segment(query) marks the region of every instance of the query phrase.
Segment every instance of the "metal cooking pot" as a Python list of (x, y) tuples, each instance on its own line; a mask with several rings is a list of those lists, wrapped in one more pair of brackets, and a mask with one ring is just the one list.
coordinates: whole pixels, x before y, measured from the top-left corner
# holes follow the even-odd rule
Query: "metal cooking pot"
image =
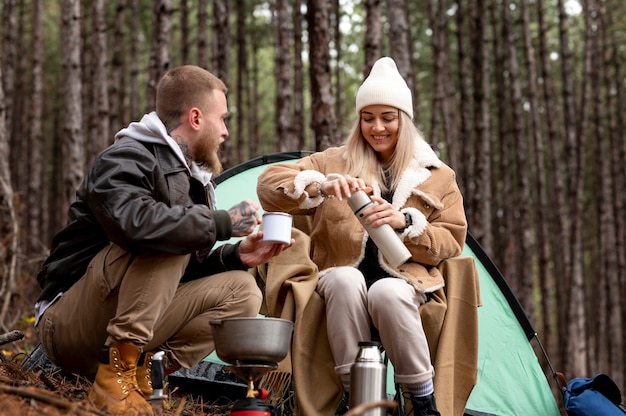
[(241, 317), (239, 318), (228, 318), (221, 320), (211, 320), (210, 322), (213, 332), (216, 353), (219, 358), (227, 363), (244, 362), (252, 362), (277, 363), (286, 357), (290, 346), (294, 323), (286, 319), (262, 317), (249, 318)]

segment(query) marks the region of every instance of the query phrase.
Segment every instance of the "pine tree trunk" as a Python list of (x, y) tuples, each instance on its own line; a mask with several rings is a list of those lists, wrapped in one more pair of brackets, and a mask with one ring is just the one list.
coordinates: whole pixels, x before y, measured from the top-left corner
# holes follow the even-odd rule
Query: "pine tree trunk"
[(308, 147), (305, 145), (306, 141), (304, 110), (304, 73), (302, 57), (303, 46), (302, 43), (302, 21), (304, 17), (301, 11), (301, 0), (293, 0), (292, 14), (294, 23), (293, 30), (293, 38), (294, 55), (293, 66), (294, 70), (293, 93), (293, 115), (292, 120), (294, 133), (297, 141), (296, 149), (300, 150)]
[[(334, 60), (335, 62), (333, 66), (335, 83), (332, 89), (335, 100), (334, 112), (336, 120), (343, 120), (344, 87), (343, 86), (344, 74), (345, 70), (341, 64), (343, 57), (342, 48), (338, 47), (335, 52), (336, 56)], [(332, 28), (333, 34), (333, 40), (335, 45), (342, 45), (342, 36), (341, 25), (342, 13), (339, 0), (332, 0), (332, 16), (335, 17), (331, 20), (334, 24)], [(345, 137), (344, 131), (342, 128), (342, 123), (337, 123), (338, 132), (338, 136)]]
[[(2, 7), (2, 59), (0, 59), (0, 69), (3, 73), (3, 79), (2, 86), (4, 90), (4, 95), (6, 102), (11, 104), (15, 87), (15, 78), (17, 54), (17, 12), (16, 7), (18, 0), (3, 0)], [(12, 123), (13, 105), (5, 105), (5, 131), (9, 138), (12, 131)]]
[(413, 92), (413, 80), (412, 49), (410, 39), (410, 30), (408, 18), (408, 4), (406, 0), (387, 0), (387, 12), (389, 24), (389, 37), (393, 40), (390, 44), (391, 54), (400, 72), (409, 87)]
[[(598, 135), (599, 157), (597, 161), (600, 165), (602, 174), (600, 224), (600, 254), (604, 261), (604, 272), (607, 282), (603, 298), (599, 299), (599, 305), (606, 305), (606, 338), (609, 343), (601, 343), (607, 350), (607, 360), (606, 365), (598, 368), (606, 373), (624, 363), (624, 332), (621, 310), (620, 275), (623, 271), (620, 267), (620, 256), (624, 256), (624, 240), (620, 241), (620, 231), (623, 230), (624, 212), (619, 215), (620, 190), (624, 190), (624, 164), (619, 164), (619, 141), (622, 131), (617, 129), (616, 112), (618, 108), (612, 92), (620, 88), (615, 84), (613, 75), (615, 52), (610, 40), (611, 16), (603, 9), (600, 14), (601, 30), (600, 43), (604, 52), (602, 70), (602, 85), (604, 102), (599, 102), (598, 109), (600, 120), (608, 120), (608, 132), (600, 131)], [(622, 371), (612, 375), (618, 386), (624, 384), (624, 375)], [(604, 125), (598, 122), (598, 126)]]
[[(236, 85), (235, 97), (236, 107), (238, 110), (235, 116), (237, 120), (237, 129), (231, 132), (231, 146), (235, 148), (236, 158), (236, 164), (245, 160), (244, 150), (249, 150), (256, 157), (258, 148), (258, 143), (246, 143), (245, 125), (246, 114), (250, 112), (246, 106), (246, 94), (250, 94), (247, 74), (249, 73), (248, 62), (247, 30), (246, 25), (247, 8), (245, 2), (237, 2), (236, 7), (236, 14), (237, 18), (236, 29), (237, 36), (236, 40), (237, 48)], [(254, 152), (251, 150), (254, 146)]]
[(513, 28), (514, 26), (510, 13), (510, 8), (505, 4), (502, 8), (503, 15), (502, 19), (503, 27), (509, 29), (503, 37), (508, 64), (507, 70), (510, 84), (508, 89), (510, 93), (509, 106), (511, 110), (511, 141), (514, 156), (513, 160), (516, 174), (514, 176), (515, 180), (512, 207), (515, 220), (513, 226), (508, 232), (512, 231), (515, 237), (516, 257), (515, 271), (511, 278), (520, 282), (518, 295), (526, 313), (532, 323), (534, 312), (532, 290), (533, 283), (532, 262), (530, 235), (529, 205), (530, 197), (528, 176), (530, 172), (527, 159), (528, 151), (528, 145), (523, 125), (524, 117), (522, 106), (523, 97), (520, 79), (521, 77)]
[(364, 48), (365, 61), (364, 64), (364, 76), (368, 75), (374, 63), (382, 54), (382, 21), (381, 0), (365, 0), (364, 4), (366, 11)]
[[(29, 150), (27, 140), (23, 139), (29, 136), (29, 108), (28, 95), (23, 93), (27, 90), (28, 76), (30, 63), (27, 54), (22, 52), (26, 50), (26, 26), (25, 19), (27, 2), (19, 2), (11, 8), (13, 16), (8, 19), (14, 19), (12, 26), (8, 30), (12, 32), (13, 45), (9, 45), (8, 49), (15, 53), (14, 57), (9, 57), (13, 62), (11, 86), (7, 85), (9, 81), (4, 84), (11, 92), (11, 96), (6, 92), (8, 118), (7, 123), (7, 130), (11, 160), (21, 161), (11, 164), (11, 171), (12, 185), (17, 197), (14, 202), (17, 211), (22, 211), (24, 202), (20, 197), (22, 191), (28, 189), (28, 170)], [(27, 222), (26, 218), (18, 217), (20, 229), (25, 228)]]
[[(213, 43), (212, 52), (213, 52), (212, 61), (211, 72), (222, 80), (228, 87), (230, 83), (229, 75), (230, 65), (230, 22), (230, 2), (227, 0), (215, 0), (213, 3), (213, 22), (212, 39)], [(235, 164), (233, 152), (233, 144), (227, 139), (222, 145), (222, 155), (221, 160), (224, 168), (229, 168)]]
[[(129, 57), (130, 61), (129, 65), (130, 67), (130, 110), (129, 108), (130, 115), (128, 119), (122, 121), (123, 124), (133, 119), (138, 119), (143, 111), (139, 107), (139, 67), (139, 54), (138, 52), (140, 41), (139, 31), (131, 30), (130, 49)], [(139, 6), (139, 0), (131, 0), (131, 10), (129, 16), (129, 27), (138, 27), (139, 23), (139, 17), (140, 13)]]
[(108, 146), (112, 141), (110, 131), (109, 118), (110, 114), (108, 85), (109, 81), (107, 62), (108, 64), (107, 28), (105, 12), (105, 0), (94, 0), (92, 3), (92, 17), (93, 21), (92, 30), (92, 50), (93, 62), (92, 69), (93, 73), (92, 80), (90, 87), (92, 107), (91, 105), (90, 118), (90, 133), (87, 138), (87, 154), (86, 165), (89, 166), (98, 154)]
[[(81, 133), (83, 124), (82, 95), (82, 87), (80, 57), (80, 0), (63, 0), (62, 7), (63, 25), (62, 23), (63, 67), (64, 76), (63, 83), (64, 91), (63, 95), (64, 117), (62, 128), (63, 192), (62, 210), (57, 211), (62, 213), (61, 218), (65, 217), (70, 204), (74, 199), (75, 193), (84, 176), (85, 168), (85, 142), (84, 137)], [(63, 224), (62, 219), (56, 224)]]
[[(249, 88), (245, 108), (252, 109), (259, 108), (260, 93), (259, 90), (259, 61), (260, 36), (258, 36), (256, 30), (251, 30), (249, 35), (250, 53), (251, 58), (250, 67), (251, 76), (249, 82)], [(246, 122), (250, 143), (250, 150), (251, 154), (260, 154), (260, 117), (259, 111), (247, 111)]]
[(127, 111), (127, 105), (125, 105), (127, 84), (126, 69), (127, 64), (125, 34), (128, 33), (125, 19), (127, 14), (127, 0), (117, 0), (117, 5), (115, 12), (111, 50), (111, 75), (109, 87), (110, 110), (109, 125), (112, 132), (116, 132), (123, 127), (123, 123), (125, 123), (131, 118)]
[[(510, 28), (501, 20), (502, 12), (498, 1), (490, 1), (489, 13), (492, 29), (495, 83), (495, 102), (501, 103), (501, 111), (496, 112), (497, 124), (497, 134), (491, 142), (492, 148), (492, 154), (497, 155), (492, 162), (491, 184), (494, 203), (501, 210), (512, 213), (516, 212), (514, 196), (514, 177), (512, 173), (515, 169), (514, 153), (513, 149), (516, 145), (511, 134), (512, 129), (511, 124), (511, 97), (508, 93), (511, 86), (507, 76), (508, 68), (508, 52), (507, 47)], [(497, 234), (493, 240), (500, 242), (493, 247), (493, 254), (514, 293), (520, 293), (521, 281), (516, 278), (517, 250), (515, 233), (509, 230), (515, 230), (514, 215), (502, 215), (492, 219)]]
[(561, 37), (562, 74), (563, 80), (563, 91), (565, 110), (566, 143), (565, 152), (567, 171), (567, 199), (569, 203), (570, 210), (567, 217), (571, 224), (571, 238), (565, 242), (570, 244), (571, 262), (569, 273), (569, 298), (567, 304), (568, 312), (566, 337), (577, 341), (567, 343), (567, 357), (569, 361), (568, 367), (575, 374), (585, 374), (588, 369), (587, 353), (588, 345), (586, 329), (586, 316), (585, 291), (583, 275), (584, 271), (582, 243), (582, 195), (583, 183), (581, 174), (584, 151), (581, 133), (587, 128), (588, 119), (589, 79), (589, 67), (591, 63), (591, 55), (589, 27), (588, 22), (585, 37), (585, 50), (582, 97), (580, 103), (580, 108), (576, 111), (574, 100), (573, 82), (569, 59), (570, 55), (567, 42), (563, 37), (566, 32), (567, 19), (562, 2), (559, 0)]
[(275, 18), (276, 24), (275, 33), (276, 41), (275, 49), (276, 97), (275, 106), (276, 144), (275, 151), (281, 151), (294, 150), (297, 145), (296, 139), (292, 132), (291, 108), (292, 100), (292, 88), (291, 83), (292, 75), (290, 53), (290, 29), (289, 24), (291, 14), (289, 8), (289, 2), (286, 0), (277, 0), (275, 3)]
[(307, 14), (310, 42), (310, 64), (311, 120), (315, 137), (315, 150), (323, 150), (338, 143), (341, 138), (336, 135), (335, 121), (333, 111), (333, 100), (330, 87), (331, 83), (329, 46), (330, 42), (329, 31), (328, 6), (326, 0), (308, 0)]
[[(543, 317), (543, 321), (536, 320), (537, 324), (541, 325), (544, 345), (549, 345), (551, 340), (551, 328), (550, 319), (554, 310), (553, 300), (554, 296), (554, 276), (550, 266), (551, 261), (549, 241), (548, 218), (551, 207), (548, 203), (546, 179), (544, 136), (542, 126), (545, 121), (542, 119), (540, 106), (546, 107), (544, 103), (540, 104), (540, 100), (537, 83), (537, 64), (535, 59), (536, 53), (530, 26), (531, 22), (528, 0), (520, 1), (523, 30), (524, 53), (528, 83), (528, 100), (530, 104), (530, 134), (532, 138), (529, 155), (533, 155), (533, 170), (532, 200), (536, 201), (533, 211), (534, 227), (536, 231), (537, 275), (542, 294), (541, 301), (537, 306), (540, 310), (537, 316)], [(542, 13), (541, 9), (538, 13)]]
[(626, 309), (622, 300), (626, 298), (626, 191), (626, 172), (624, 168), (626, 164), (626, 141), (623, 136), (624, 126), (622, 115), (624, 111), (623, 103), (625, 99), (622, 82), (617, 81), (624, 79), (619, 59), (616, 54), (615, 45), (609, 47), (612, 51), (607, 68), (611, 74), (609, 78), (616, 93), (611, 117), (610, 150), (613, 184), (612, 193), (615, 241), (615, 246), (613, 250), (616, 256), (615, 268), (609, 277), (612, 289), (609, 296), (609, 313), (611, 317), (610, 329), (612, 343), (611, 366), (618, 369), (620, 364), (625, 370), (620, 373), (614, 374), (614, 379), (618, 386), (624, 386), (626, 382), (626, 367), (624, 363), (626, 359), (626, 344), (624, 339), (626, 335)]
[(44, 178), (43, 171), (44, 162), (43, 153), (43, 146), (44, 142), (42, 129), (43, 107), (43, 41), (42, 37), (43, 15), (43, 0), (33, 0), (32, 5), (33, 24), (32, 29), (32, 86), (30, 123), (29, 154), (28, 184), (27, 223), (23, 240), (27, 255), (40, 254), (47, 245), (48, 240), (42, 225), (42, 217), (47, 208), (47, 200), (45, 196), (43, 182)]
[(151, 44), (149, 72), (149, 79), (147, 89), (147, 112), (155, 110), (156, 94), (156, 88), (159, 81), (170, 67), (171, 31), (171, 18), (173, 11), (171, 0), (155, 0), (153, 4), (153, 28)]
[[(559, 158), (562, 153), (559, 149), (563, 140), (557, 126), (560, 115), (556, 108), (556, 93), (553, 83), (549, 60), (549, 50), (544, 12), (545, 8), (543, 0), (538, 0), (537, 6), (538, 14), (539, 47), (538, 51), (540, 74), (542, 81), (542, 97), (546, 111), (545, 122), (547, 137), (547, 151), (546, 164), (550, 179), (547, 184), (548, 203), (547, 218), (548, 223), (550, 252), (556, 283), (553, 308), (547, 309), (544, 316), (544, 330), (550, 326), (555, 329), (552, 345), (546, 343), (548, 353), (553, 350), (556, 368), (563, 368), (563, 354), (557, 353), (564, 350), (559, 347), (560, 331), (566, 325), (558, 324), (566, 322), (565, 293), (566, 282), (564, 265), (569, 262), (569, 252), (563, 243), (567, 229), (563, 221), (564, 217), (560, 214), (564, 211), (564, 180)], [(548, 297), (550, 292), (549, 288), (544, 293), (544, 297)]]
[(14, 196), (11, 181), (9, 165), (9, 146), (6, 133), (6, 110), (4, 90), (2, 86), (3, 76), (2, 69), (0, 66), (0, 327), (6, 332), (7, 326), (5, 320), (15, 288), (17, 276), (17, 261), (19, 237), (18, 221), (13, 203)]
[[(187, 65), (191, 63), (191, 50), (190, 52), (191, 44), (190, 37), (189, 14), (190, 16), (189, 4), (187, 0), (179, 0), (180, 22), (180, 55), (181, 65)], [(198, 24), (198, 32), (200, 32), (200, 25), (206, 24), (206, 20), (202, 21), (199, 17)], [(199, 9), (197, 14), (201, 14)]]
[(473, 101), (475, 106), (474, 115), (474, 132), (475, 138), (473, 178), (475, 183), (473, 191), (469, 197), (471, 208), (469, 221), (473, 226), (474, 236), (488, 254), (493, 254), (493, 246), (491, 226), (492, 215), (491, 210), (492, 202), (491, 173), (491, 163), (489, 155), (491, 154), (491, 141), (489, 95), (490, 88), (488, 75), (489, 71), (489, 53), (488, 46), (489, 38), (486, 31), (486, 25), (483, 18), (486, 14), (483, 0), (472, 0), (470, 12), (472, 16), (472, 43), (473, 57), (472, 68), (474, 92)]
[(198, 0), (197, 44), (197, 65), (204, 68), (207, 68), (211, 71), (209, 56), (209, 45), (208, 38), (209, 34), (208, 21), (209, 21), (207, 0)]
[(460, 160), (457, 166), (454, 166), (461, 191), (464, 196), (469, 196), (469, 163), (471, 151), (471, 123), (472, 117), (470, 101), (471, 91), (470, 60), (467, 53), (470, 47), (468, 21), (467, 17), (468, 13), (467, 2), (462, 0), (457, 0), (456, 3), (458, 11), (455, 16), (456, 18), (456, 29), (455, 36), (457, 41), (458, 89), (459, 98), (458, 102), (459, 122), (459, 144), (460, 152), (459, 156)]
[(449, 69), (451, 65), (448, 49), (448, 44), (446, 32), (447, 22), (447, 2), (431, 0), (428, 3), (430, 26), (434, 29), (432, 38), (434, 61), (433, 71), (434, 77), (434, 96), (432, 104), (431, 125), (429, 140), (434, 147), (441, 141), (445, 144), (445, 152), (444, 156), (448, 164), (455, 168), (459, 165), (457, 139), (457, 128), (453, 109), (454, 102), (450, 99), (455, 95), (450, 90), (452, 84)]

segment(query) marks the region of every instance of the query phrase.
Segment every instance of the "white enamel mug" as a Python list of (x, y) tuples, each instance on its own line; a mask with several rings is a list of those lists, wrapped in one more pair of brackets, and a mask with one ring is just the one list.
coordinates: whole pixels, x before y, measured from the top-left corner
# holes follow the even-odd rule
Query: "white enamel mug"
[(291, 243), (292, 215), (280, 212), (268, 212), (263, 214), (263, 225), (262, 229), (263, 233), (263, 241), (267, 243), (276, 244), (284, 244), (288, 245)]

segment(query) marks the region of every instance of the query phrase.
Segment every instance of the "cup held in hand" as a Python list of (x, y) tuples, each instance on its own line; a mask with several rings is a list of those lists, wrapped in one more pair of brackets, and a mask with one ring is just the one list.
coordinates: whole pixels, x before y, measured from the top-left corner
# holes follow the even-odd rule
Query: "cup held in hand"
[(272, 244), (284, 244), (288, 245), (291, 243), (292, 215), (280, 212), (268, 212), (263, 215), (263, 225), (262, 229), (263, 233), (263, 241)]

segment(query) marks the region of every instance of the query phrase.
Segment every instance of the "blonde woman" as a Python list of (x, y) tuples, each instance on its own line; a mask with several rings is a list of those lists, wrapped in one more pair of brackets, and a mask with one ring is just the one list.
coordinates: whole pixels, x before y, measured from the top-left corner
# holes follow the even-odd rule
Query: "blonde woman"
[[(460, 254), (466, 237), (467, 227), (462, 198), (453, 170), (440, 160), (413, 124), (412, 94), (391, 58), (385, 57), (378, 60), (357, 92), (356, 101), (357, 120), (344, 145), (316, 153), (293, 164), (279, 164), (268, 167), (259, 177), (257, 191), (263, 208), (268, 211), (284, 211), (312, 216), (311, 257), (320, 269), (317, 291), (326, 302), (327, 330), (336, 370), (347, 394), (350, 388), (350, 369), (358, 350), (358, 342), (379, 338), (395, 369), (395, 382), (404, 384), (409, 392), (416, 415), (439, 415), (434, 396), (433, 381), (434, 371), (418, 308), (429, 301), (429, 295), (445, 284), (436, 266), (444, 260)], [(411, 258), (399, 267), (391, 267), (356, 218), (346, 201), (358, 188), (368, 192), (375, 204), (363, 212), (367, 222), (375, 228), (387, 223), (394, 229), (411, 253)]]

